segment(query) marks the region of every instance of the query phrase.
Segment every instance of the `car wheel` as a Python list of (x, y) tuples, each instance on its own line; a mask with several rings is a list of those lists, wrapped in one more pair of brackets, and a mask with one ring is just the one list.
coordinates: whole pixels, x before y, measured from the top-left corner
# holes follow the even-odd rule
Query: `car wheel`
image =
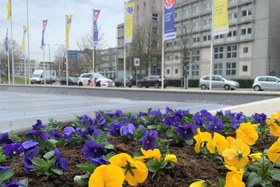
[(224, 88), (226, 90), (230, 90), (231, 89), (229, 85), (225, 85)]
[(159, 84), (157, 82), (155, 85), (155, 88), (159, 88)]
[(204, 90), (208, 89), (207, 88), (207, 86), (205, 85), (201, 85), (201, 89)]
[(255, 86), (254, 89), (256, 91), (261, 91), (262, 89), (261, 90), (260, 86)]
[(77, 85), (82, 86), (83, 86), (82, 82), (81, 82)]
[(139, 82), (137, 86), (139, 87), (137, 88), (142, 88), (142, 84), (140, 83)]

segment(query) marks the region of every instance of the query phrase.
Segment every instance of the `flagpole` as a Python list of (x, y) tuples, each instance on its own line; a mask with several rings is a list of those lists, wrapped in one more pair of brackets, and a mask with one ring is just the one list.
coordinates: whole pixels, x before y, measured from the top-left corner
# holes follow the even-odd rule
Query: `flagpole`
[[(68, 76), (69, 78), (68, 69), (68, 43), (67, 39), (65, 40), (66, 46), (66, 84), (68, 87)], [(67, 15), (65, 20), (66, 30), (66, 39), (67, 37)]]
[(163, 0), (162, 13), (162, 54), (161, 69), (161, 89), (165, 88), (164, 87), (164, 58), (165, 54), (164, 53), (164, 36), (165, 22), (164, 15), (165, 17), (164, 4), (164, 0)]
[[(28, 0), (26, 0), (27, 17), (27, 55), (28, 71), (28, 80), (30, 80), (31, 69), (30, 64), (30, 46), (29, 31), (29, 10), (28, 6), (29, 8), (28, 3), (29, 5)], [(30, 85), (30, 81), (28, 81), (29, 83)]]
[(211, 13), (212, 18), (210, 19), (212, 19), (211, 30), (211, 39), (210, 54), (211, 52), (210, 57), (210, 67), (209, 70), (210, 68), (209, 76), (210, 74), (209, 85), (209, 90), (213, 89), (212, 88), (212, 74), (213, 58), (213, 47), (214, 37), (213, 32), (214, 16), (214, 0), (212, 0), (212, 15)]
[(7, 45), (6, 43), (7, 47), (7, 58), (8, 72), (8, 84), (10, 84), (10, 60), (9, 53), (10, 49), (9, 51), (9, 46), (8, 31), (8, 27), (7, 29), (6, 33), (7, 31), (6, 35), (8, 35), (6, 37), (7, 41)]
[(11, 16), (10, 20), (12, 21), (10, 21), (11, 27), (11, 51), (12, 49), (11, 54), (12, 52), (11, 56), (12, 54), (12, 80), (13, 84), (15, 84), (14, 73), (14, 52), (13, 37), (13, 27), (12, 18), (13, 20), (12, 11), (12, 2), (11, 4), (11, 8), (10, 6), (11, 12)]
[(124, 2), (124, 13), (125, 11), (124, 16), (124, 78), (123, 76), (124, 83), (124, 87), (126, 87), (126, 41), (125, 41), (126, 39), (125, 34), (126, 20), (126, 2)]
[(44, 86), (46, 83), (46, 79), (45, 74), (46, 76), (45, 69), (45, 44), (43, 44), (42, 48), (43, 46), (43, 72)]
[[(92, 69), (94, 73), (95, 71), (95, 62), (94, 64), (95, 56), (94, 52), (95, 50), (94, 39), (95, 35), (94, 28), (94, 15), (92, 17), (93, 17), (93, 28), (92, 26), (93, 30), (92, 28), (93, 34), (93, 41), (92, 39), (93, 43), (92, 58)], [(94, 13), (94, 11), (93, 9), (93, 15)]]

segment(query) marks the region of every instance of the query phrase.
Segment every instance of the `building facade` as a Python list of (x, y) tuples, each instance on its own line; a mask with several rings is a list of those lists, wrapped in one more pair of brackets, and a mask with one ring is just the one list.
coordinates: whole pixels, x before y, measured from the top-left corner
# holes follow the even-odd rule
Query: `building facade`
[[(228, 0), (229, 33), (226, 35), (215, 36), (213, 43), (213, 59), (212, 74), (219, 74), (234, 79), (251, 79), (259, 75), (273, 75), (280, 76), (280, 55), (279, 51), (280, 39), (279, 30), (280, 32), (280, 1), (274, 0)], [(184, 63), (187, 63), (186, 70), (190, 79), (198, 79), (203, 75), (210, 74), (210, 68), (211, 50), (210, 46), (211, 42), (212, 6), (212, 0), (177, 0), (175, 15), (175, 25), (178, 38), (165, 42), (165, 76), (169, 79), (178, 79), (183, 76)], [(184, 53), (187, 53), (187, 58), (184, 58)]]

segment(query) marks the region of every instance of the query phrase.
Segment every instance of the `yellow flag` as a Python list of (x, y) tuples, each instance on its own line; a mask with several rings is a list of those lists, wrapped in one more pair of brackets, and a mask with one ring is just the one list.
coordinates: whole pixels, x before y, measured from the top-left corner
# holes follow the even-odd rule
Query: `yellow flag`
[(136, 3), (132, 2), (127, 2), (125, 5), (125, 43), (131, 43), (132, 41), (133, 31), (133, 27), (134, 11), (134, 4)]
[(73, 15), (66, 15), (66, 44), (68, 47), (69, 43), (69, 35), (71, 26), (72, 18)]
[(214, 0), (213, 21), (213, 36), (217, 35), (226, 34), (229, 32), (228, 14), (228, 0)]
[(24, 53), (25, 49), (25, 37), (28, 27), (27, 26), (23, 26), (23, 31), (24, 29), (23, 34), (23, 36), (21, 48)]
[(7, 5), (7, 20), (10, 20), (11, 18), (11, 0), (8, 0)]

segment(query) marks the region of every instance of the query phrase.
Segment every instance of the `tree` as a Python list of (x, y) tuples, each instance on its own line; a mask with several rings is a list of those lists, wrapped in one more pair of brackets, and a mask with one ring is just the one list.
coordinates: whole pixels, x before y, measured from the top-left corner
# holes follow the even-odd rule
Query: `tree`
[(66, 67), (65, 68), (66, 54), (66, 49), (64, 45), (59, 45), (58, 49), (55, 51), (54, 58), (53, 63), (54, 61), (54, 69), (58, 70), (58, 76), (60, 76), (65, 73), (62, 72), (65, 71)]

